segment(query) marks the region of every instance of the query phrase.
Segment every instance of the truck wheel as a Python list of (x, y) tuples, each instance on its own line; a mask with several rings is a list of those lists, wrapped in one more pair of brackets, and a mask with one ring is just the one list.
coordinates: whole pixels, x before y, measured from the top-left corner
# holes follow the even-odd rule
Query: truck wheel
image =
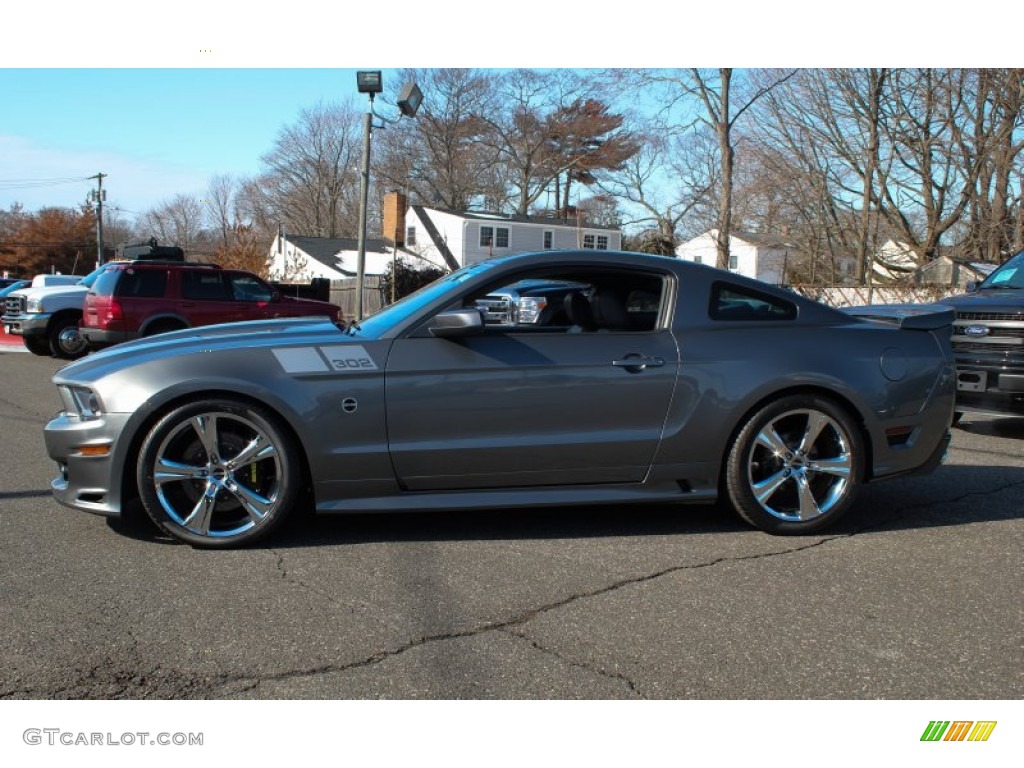
[(64, 359), (76, 359), (85, 355), (88, 351), (87, 341), (80, 335), (78, 327), (78, 319), (73, 317), (58, 319), (52, 323), (48, 333), (50, 350), (54, 356)]
[(50, 356), (52, 353), (50, 348), (48, 339), (44, 338), (23, 336), (23, 342), (28, 351), (35, 355), (42, 356)]

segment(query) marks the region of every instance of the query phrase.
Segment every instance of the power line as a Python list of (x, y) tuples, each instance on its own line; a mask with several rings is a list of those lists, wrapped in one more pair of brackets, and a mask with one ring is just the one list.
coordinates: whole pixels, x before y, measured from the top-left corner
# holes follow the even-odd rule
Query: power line
[(50, 187), (89, 181), (92, 177), (59, 177), (61, 178), (39, 179), (31, 179), (27, 178), (15, 179), (0, 179), (0, 190), (29, 189)]

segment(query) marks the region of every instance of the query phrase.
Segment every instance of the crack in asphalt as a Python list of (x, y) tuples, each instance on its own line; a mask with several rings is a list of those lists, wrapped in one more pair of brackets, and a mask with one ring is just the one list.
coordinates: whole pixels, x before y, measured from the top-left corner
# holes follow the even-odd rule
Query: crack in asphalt
[[(723, 557), (700, 563), (669, 567), (650, 574), (620, 580), (596, 589), (572, 594), (560, 600), (527, 610), (507, 618), (486, 622), (465, 630), (433, 634), (413, 639), (395, 648), (382, 650), (356, 661), (342, 664), (328, 664), (316, 667), (281, 672), (259, 677), (260, 682), (273, 682), (341, 673), (377, 665), (383, 662), (432, 643), (473, 637), (495, 631), (507, 631), (526, 624), (544, 614), (567, 606), (579, 601), (608, 594), (623, 588), (645, 583), (674, 573), (711, 567), (727, 562), (739, 562), (791, 554), (818, 547), (838, 538), (845, 538), (852, 534), (840, 536), (825, 537), (809, 544), (780, 551), (735, 557)], [(236, 675), (223, 679), (223, 684), (253, 679), (252, 675)], [(578, 666), (586, 666), (584, 662), (577, 661)]]
[[(609, 594), (618, 590), (654, 581), (673, 574), (712, 567), (725, 563), (735, 563), (797, 554), (865, 533), (883, 530), (919, 509), (956, 504), (969, 499), (996, 495), (1023, 486), (1024, 482), (1011, 482), (992, 488), (965, 492), (945, 499), (907, 503), (883, 520), (845, 533), (823, 536), (812, 542), (782, 550), (739, 556), (721, 557), (698, 563), (673, 566), (639, 576), (621, 579), (597, 588), (576, 593), (505, 618), (485, 622), (464, 630), (439, 633), (412, 639), (397, 647), (378, 651), (357, 661), (292, 670), (256, 677), (250, 674), (218, 674), (199, 680), (162, 668), (159, 664), (142, 673), (125, 663), (125, 655), (140, 665), (142, 661), (137, 638), (126, 628), (131, 644), (126, 652), (107, 656), (72, 683), (47, 691), (41, 688), (16, 688), (0, 691), (0, 699), (8, 699), (24, 695), (36, 698), (58, 698), (65, 695), (81, 698), (140, 698), (139, 694), (157, 698), (184, 698), (209, 696), (232, 684), (245, 683), (245, 687), (229, 693), (239, 695), (254, 690), (264, 683), (343, 673), (376, 665), (432, 643), (469, 638), (496, 631), (519, 637), (540, 651), (554, 655), (564, 662), (623, 683), (638, 697), (643, 697), (634, 681), (625, 676), (565, 655), (545, 647), (525, 634), (514, 630), (545, 614), (584, 600)], [(281, 578), (304, 589), (313, 589), (288, 571), (283, 553), (275, 553)], [(105, 694), (95, 695), (92, 689), (103, 685)]]
[(569, 657), (556, 650), (543, 646), (535, 639), (529, 636), (524, 632), (516, 632), (509, 628), (498, 630), (526, 642), (540, 652), (550, 655), (571, 666), (596, 674), (601, 677), (624, 683), (631, 693), (635, 694), (638, 699), (647, 699), (640, 692), (635, 682), (622, 673), (610, 671), (601, 666)]

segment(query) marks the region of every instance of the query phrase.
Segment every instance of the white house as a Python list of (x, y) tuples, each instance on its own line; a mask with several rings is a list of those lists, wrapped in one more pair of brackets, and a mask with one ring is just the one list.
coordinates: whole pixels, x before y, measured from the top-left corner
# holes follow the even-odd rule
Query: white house
[[(400, 230), (405, 249), (432, 261), (442, 260), (451, 267), (460, 267), (487, 259), (534, 251), (578, 249), (621, 250), (622, 236), (618, 229), (585, 225), (584, 221), (573, 218), (564, 219), (540, 216), (523, 216), (492, 213), (442, 210), (420, 205), (407, 207)], [(385, 234), (388, 219), (385, 211)]]
[[(367, 239), (365, 274), (385, 274), (396, 254), (411, 266), (440, 267), (452, 270), (487, 259), (533, 251), (577, 249), (621, 250), (622, 235), (619, 229), (587, 226), (580, 219), (450, 211), (419, 205), (408, 206), (404, 195), (392, 191), (383, 198), (383, 239)], [(358, 244), (355, 238), (326, 238), (292, 235), (279, 231), (272, 244), (268, 260), (271, 279), (304, 283), (315, 277), (338, 279), (354, 276), (357, 271)]]
[[(353, 238), (328, 238), (291, 235), (280, 231), (272, 243), (268, 263), (271, 280), (286, 282), (308, 282), (314, 278), (325, 278), (335, 280), (356, 276), (358, 269), (358, 241)], [(380, 275), (387, 272), (396, 255), (396, 247), (380, 239), (367, 239), (365, 246), (365, 275)], [(423, 258), (420, 254), (398, 247), (397, 256), (412, 266), (444, 266), (444, 262), (432, 262)]]
[[(730, 271), (768, 283), (778, 285), (784, 282), (788, 260), (797, 256), (797, 247), (780, 236), (756, 234), (734, 230), (730, 238), (730, 262), (728, 266)], [(678, 258), (689, 261), (717, 266), (717, 230), (713, 229), (678, 246), (675, 251)]]
[(881, 246), (872, 258), (872, 283), (878, 285), (911, 280), (921, 264), (920, 258), (912, 246), (904, 242), (889, 239)]
[[(775, 285), (785, 284), (788, 269), (803, 261), (803, 256), (797, 245), (780, 235), (754, 233), (743, 231), (732, 231), (730, 238), (730, 261), (727, 269), (735, 273)], [(712, 229), (676, 247), (676, 258), (717, 267), (717, 229)], [(840, 276), (851, 276), (854, 272), (855, 263), (852, 257), (838, 256), (836, 266)]]

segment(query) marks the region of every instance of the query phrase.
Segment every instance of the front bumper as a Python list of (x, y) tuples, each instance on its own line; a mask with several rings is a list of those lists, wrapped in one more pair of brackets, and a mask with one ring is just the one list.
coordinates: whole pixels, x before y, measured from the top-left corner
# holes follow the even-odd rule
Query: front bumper
[[(44, 427), (44, 440), (48, 454), (58, 464), (58, 473), (51, 483), (51, 489), (56, 500), (66, 506), (106, 516), (119, 516), (121, 512), (121, 494), (124, 465), (124, 446), (119, 440), (132, 414), (105, 414), (99, 419), (85, 420), (61, 412)], [(108, 447), (104, 455), (85, 455), (83, 448), (96, 448)]]
[(10, 335), (33, 336), (42, 336), (46, 334), (51, 314), (31, 313), (33, 314), (6, 315), (2, 318), (5, 330)]
[(957, 411), (978, 411), (996, 414), (1015, 415), (1024, 415), (1024, 366), (1020, 360), (1014, 360), (1012, 365), (1007, 365), (1005, 359), (995, 364), (974, 357), (957, 359)]

